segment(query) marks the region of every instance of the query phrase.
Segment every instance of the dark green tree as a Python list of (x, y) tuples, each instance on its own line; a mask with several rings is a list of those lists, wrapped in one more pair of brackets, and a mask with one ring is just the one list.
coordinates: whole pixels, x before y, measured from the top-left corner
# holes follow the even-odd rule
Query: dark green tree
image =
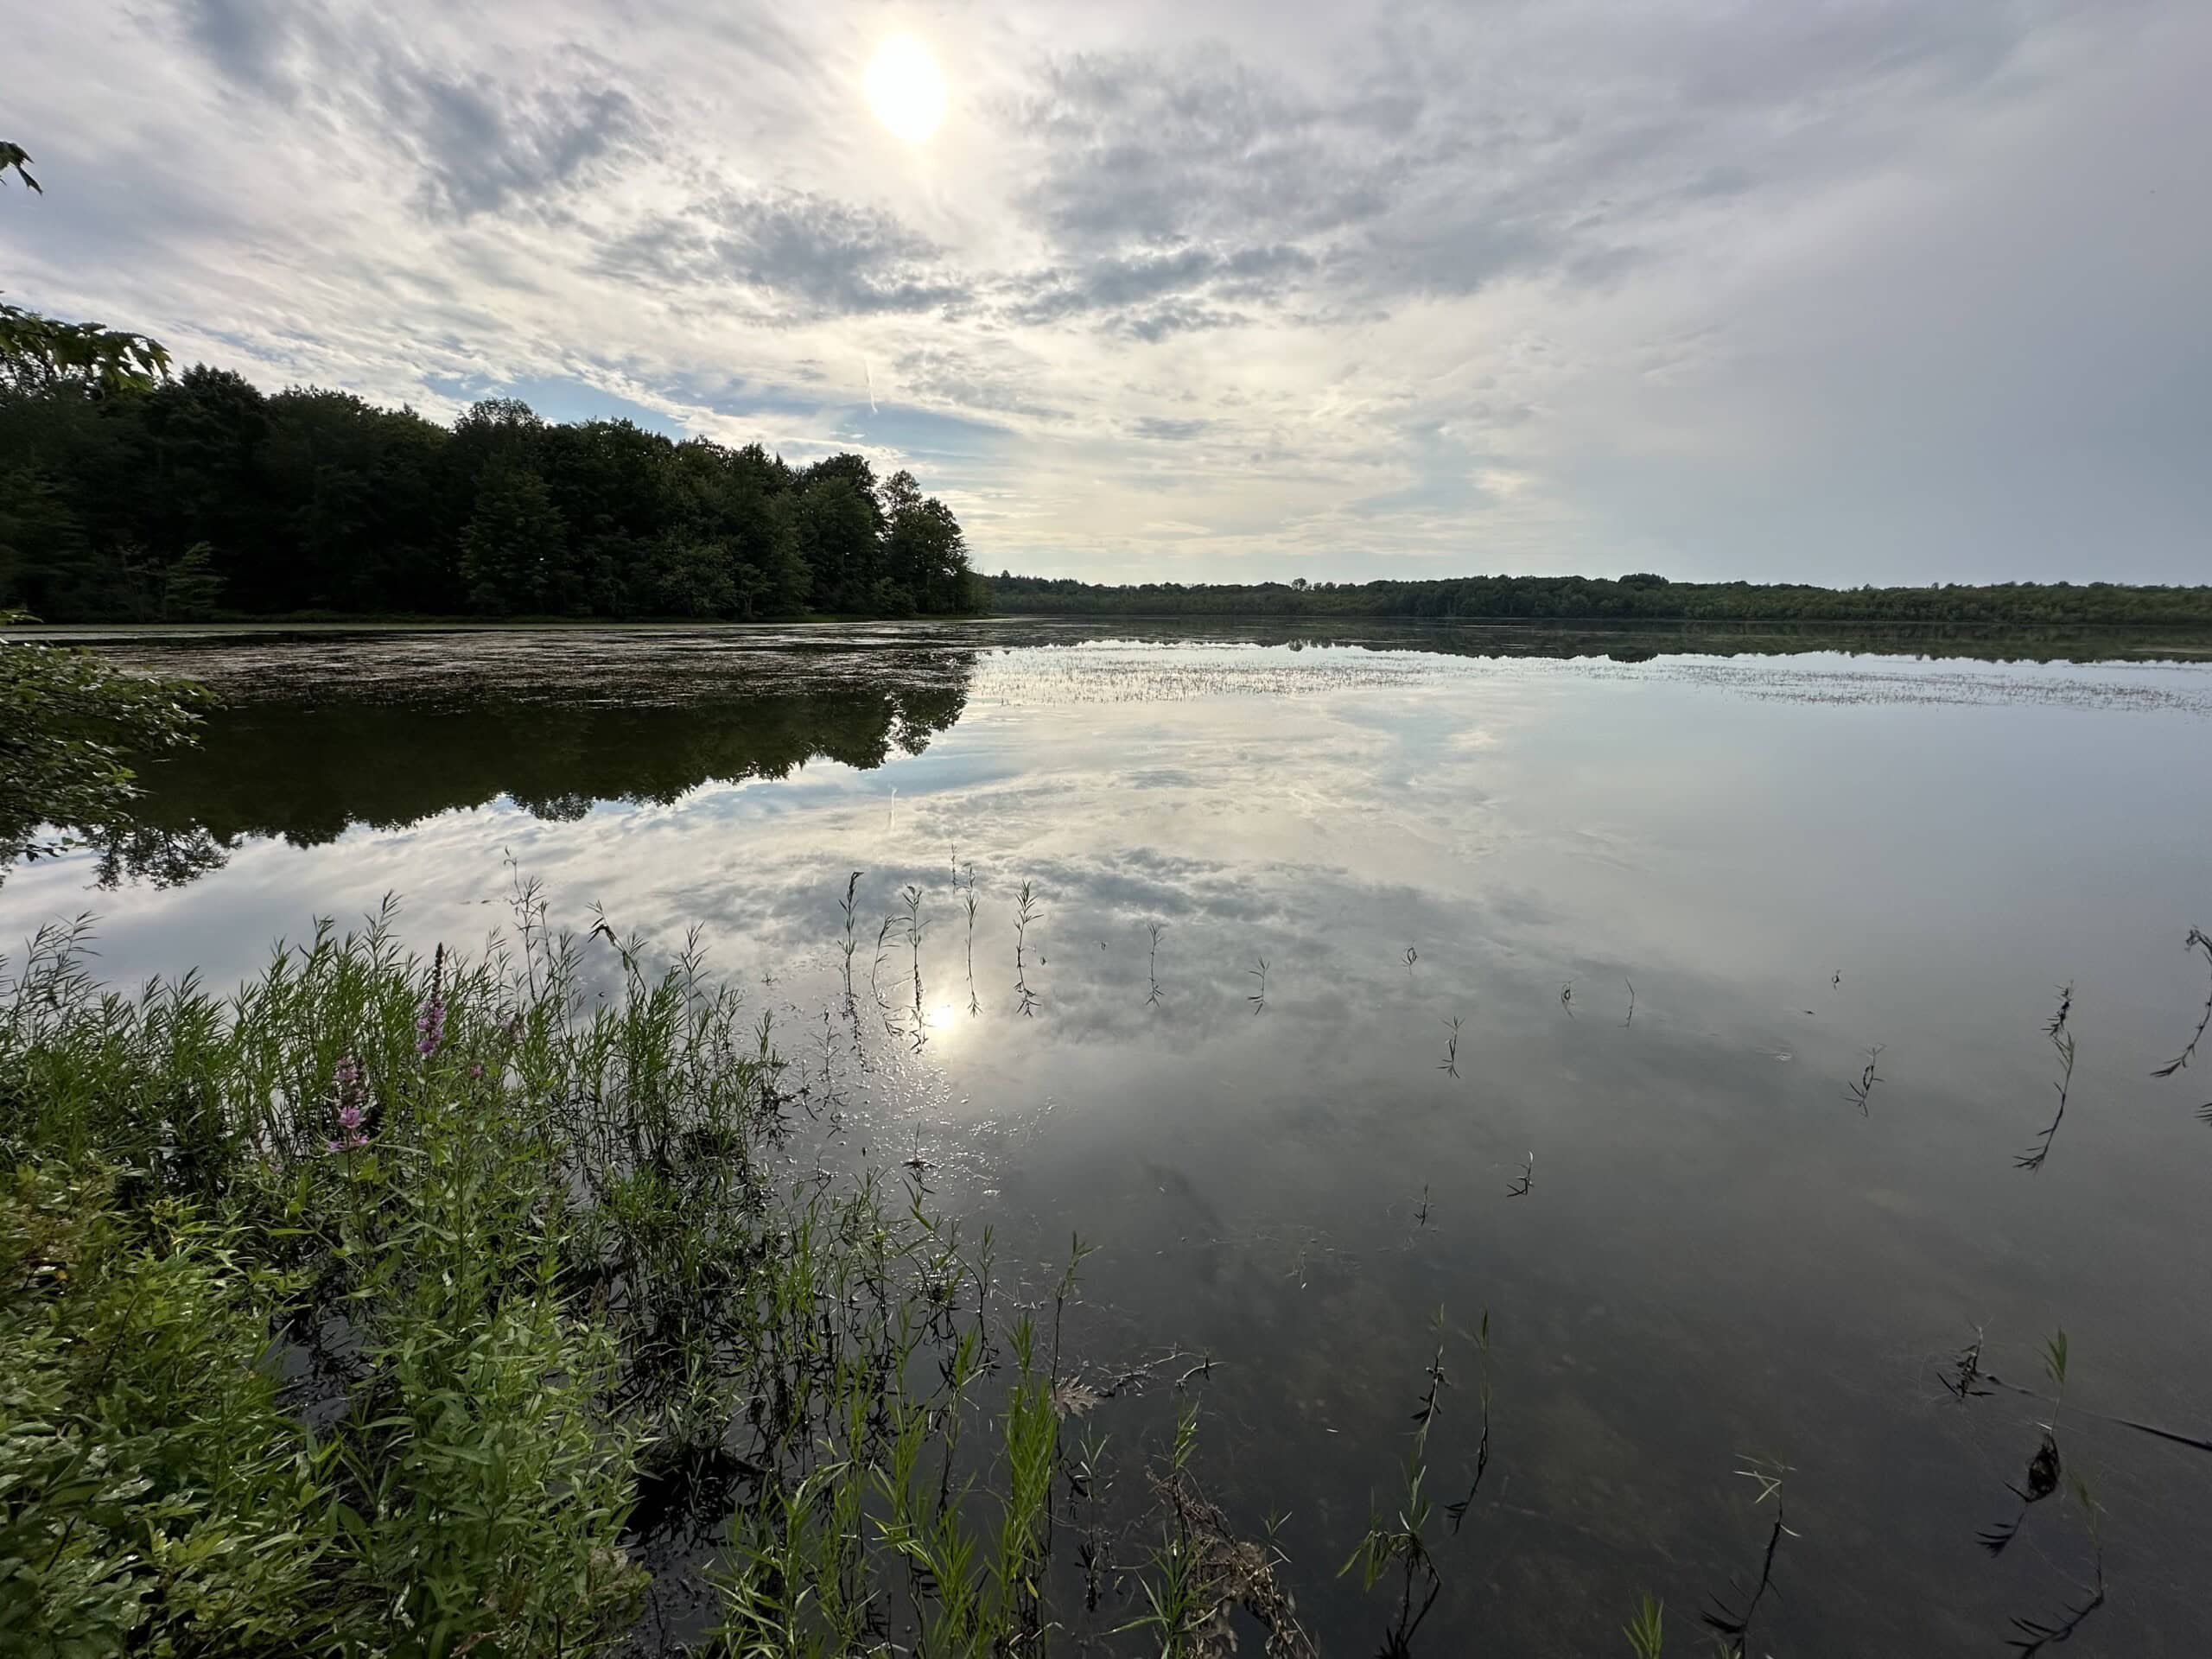
[[(262, 458), (264, 533), (276, 553), (264, 567), (283, 576), (240, 598), (245, 608), (320, 607), (343, 611), (451, 611), (462, 602), (457, 579), (457, 531), (448, 529), (442, 474), (451, 433), (410, 410), (384, 410), (347, 393), (311, 388), (285, 391), (269, 399), (270, 429)], [(461, 498), (460, 524), (474, 504), (473, 493)]]
[[(149, 861), (157, 861), (164, 836), (144, 836), (135, 811), (140, 791), (130, 761), (191, 742), (205, 695), (198, 687), (123, 672), (87, 650), (43, 645), (0, 636), (0, 880), (13, 863), (84, 845), (108, 848), (137, 840)], [(24, 620), (20, 613), (0, 612), (0, 629), (12, 630)]]
[(976, 608), (974, 580), (961, 527), (950, 509), (936, 498), (924, 498), (912, 474), (902, 469), (886, 482), (881, 492), (884, 530), (883, 576), (911, 599), (915, 610), (930, 613)]
[(795, 547), (809, 569), (811, 607), (819, 611), (861, 611), (872, 608), (876, 590), (880, 516), (872, 493), (863, 492), (848, 474), (810, 469), (791, 499), (789, 526)]
[(672, 542), (702, 550), (696, 556), (727, 575), (725, 615), (742, 620), (792, 613), (806, 607), (810, 589), (809, 570), (798, 549), (790, 517), (780, 504), (792, 486), (789, 471), (755, 444), (734, 452), (706, 440), (695, 439), (673, 448), (667, 474)]
[(565, 549), (565, 527), (543, 478), (520, 464), (495, 462), (481, 480), (470, 518), (461, 536), (461, 578), (470, 607), (490, 615), (534, 613), (545, 607), (549, 571)]
[(564, 615), (622, 614), (639, 607), (632, 574), (647, 564), (671, 528), (668, 479), (673, 446), (665, 436), (642, 429), (629, 421), (596, 421), (544, 428), (538, 442), (539, 464), (553, 502), (569, 531), (566, 545), (548, 554), (543, 608)]

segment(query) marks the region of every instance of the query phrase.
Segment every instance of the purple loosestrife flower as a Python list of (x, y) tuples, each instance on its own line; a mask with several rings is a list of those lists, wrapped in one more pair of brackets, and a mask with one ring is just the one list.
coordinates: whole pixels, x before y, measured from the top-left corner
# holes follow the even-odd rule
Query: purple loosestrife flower
[(363, 1068), (355, 1058), (348, 1054), (339, 1060), (334, 1069), (336, 1100), (336, 1122), (343, 1133), (340, 1138), (326, 1140), (326, 1150), (334, 1154), (354, 1151), (369, 1144), (367, 1138), (361, 1131), (365, 1119), (362, 1102), (365, 1092)]
[(417, 1021), (418, 1039), (416, 1045), (417, 1053), (426, 1058), (435, 1053), (443, 1042), (446, 1013), (442, 997), (434, 995), (425, 1007)]

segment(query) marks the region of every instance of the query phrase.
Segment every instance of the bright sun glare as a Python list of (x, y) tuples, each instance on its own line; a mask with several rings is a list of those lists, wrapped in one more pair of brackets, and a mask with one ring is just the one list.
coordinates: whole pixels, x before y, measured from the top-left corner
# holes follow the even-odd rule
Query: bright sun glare
[(921, 143), (931, 136), (943, 118), (945, 99), (944, 82), (927, 49), (910, 35), (899, 35), (886, 39), (868, 67), (865, 83), (867, 96), (874, 112), (885, 126), (909, 143)]

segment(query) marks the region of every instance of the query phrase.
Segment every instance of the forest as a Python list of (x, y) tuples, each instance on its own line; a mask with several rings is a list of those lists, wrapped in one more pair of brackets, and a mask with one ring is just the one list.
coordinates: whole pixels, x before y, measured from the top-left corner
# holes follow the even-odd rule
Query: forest
[(1675, 582), (1661, 575), (1486, 575), (1408, 581), (1109, 585), (974, 571), (957, 518), (904, 469), (880, 480), (867, 457), (846, 452), (797, 467), (754, 443), (734, 449), (701, 437), (679, 442), (620, 419), (550, 423), (512, 397), (480, 400), (448, 428), (410, 408), (385, 409), (346, 391), (297, 387), (267, 395), (238, 374), (209, 366), (108, 374), (58, 371), (46, 359), (0, 350), (0, 603), (50, 621), (168, 622), (232, 617), (454, 616), (750, 620), (817, 613), (882, 616), (979, 613), (1246, 617), (2212, 626), (2212, 588), (2057, 582), (1832, 588), (1802, 584)]
[(320, 613), (748, 620), (815, 612), (898, 616), (975, 611), (985, 601), (955, 514), (903, 470), (880, 480), (865, 456), (843, 453), (796, 468), (755, 444), (734, 449), (699, 437), (679, 442), (621, 420), (549, 423), (513, 398), (479, 401), (451, 426), (340, 391), (302, 387), (266, 394), (238, 374), (208, 366), (118, 382), (80, 374), (22, 372), (0, 377), (0, 601), (48, 620), (163, 621)]
[(2070, 582), (1831, 588), (1801, 584), (1675, 582), (1654, 574), (1632, 574), (1618, 577), (1482, 575), (1435, 580), (1308, 583), (1096, 585), (1075, 580), (1017, 576), (1007, 571), (990, 582), (993, 607), (1006, 613), (1147, 616), (1353, 617), (1460, 620), (1537, 619), (2059, 625), (2142, 624), (2212, 627), (2212, 587), (2167, 587)]

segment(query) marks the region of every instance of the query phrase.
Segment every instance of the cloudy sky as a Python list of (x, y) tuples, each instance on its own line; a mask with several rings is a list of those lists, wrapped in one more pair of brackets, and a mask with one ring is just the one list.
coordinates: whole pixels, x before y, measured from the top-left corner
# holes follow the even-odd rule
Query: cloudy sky
[[(912, 468), (960, 511), (982, 568), (1120, 579), (1362, 578), (1505, 569), (1815, 580), (2212, 579), (2212, 7), (2200, 0), (1423, 0), (1364, 7), (1308, 0), (941, 0), (938, 4), (613, 0), (73, 0), (10, 16), (0, 130), (32, 151), (46, 195), (0, 194), (0, 286), (19, 302), (140, 329), (270, 386), (311, 381), (449, 415), (486, 391), (518, 392), (553, 417), (607, 414), (808, 457), (846, 447)], [(870, 99), (870, 64), (903, 36), (942, 82), (942, 119), (915, 139), (911, 67)]]

